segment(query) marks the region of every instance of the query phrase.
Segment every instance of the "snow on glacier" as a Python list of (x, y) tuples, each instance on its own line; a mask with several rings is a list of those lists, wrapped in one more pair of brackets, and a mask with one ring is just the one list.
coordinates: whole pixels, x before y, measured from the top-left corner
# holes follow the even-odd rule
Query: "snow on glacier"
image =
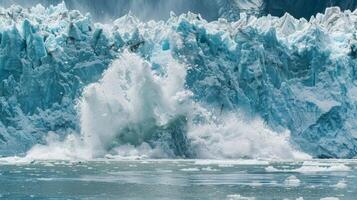
[[(336, 7), (330, 8), (323, 14), (318, 14), (309, 20), (292, 18), (288, 13), (280, 18), (270, 16), (258, 17), (241, 14), (240, 19), (231, 23), (224, 19), (208, 22), (197, 15), (190, 13), (177, 16), (173, 12), (167, 21), (156, 21), (142, 22), (132, 15), (127, 15), (108, 25), (93, 23), (89, 14), (84, 16), (77, 11), (68, 11), (64, 4), (45, 8), (39, 5), (29, 9), (13, 6), (7, 9), (0, 8), (0, 155), (11, 155), (24, 153), (36, 144), (43, 149), (49, 132), (62, 140), (67, 137), (76, 137), (65, 141), (72, 147), (78, 145), (100, 147), (98, 152), (88, 152), (94, 156), (101, 155), (108, 151), (130, 155), (134, 152), (151, 149), (153, 155), (188, 157), (223, 157), (227, 158), (248, 157), (262, 157), (272, 154), (277, 157), (299, 157), (297, 149), (316, 157), (351, 158), (357, 156), (357, 123), (355, 119), (357, 112), (355, 91), (356, 41), (357, 12), (346, 11), (342, 12)], [(138, 77), (135, 83), (127, 82), (130, 77)], [(129, 74), (120, 74), (122, 69), (126, 69)], [(29, 152), (42, 153), (41, 148)], [(105, 70), (114, 74), (102, 75)], [(76, 139), (87, 141), (90, 145), (84, 143)], [(109, 116), (113, 122), (105, 121)]]

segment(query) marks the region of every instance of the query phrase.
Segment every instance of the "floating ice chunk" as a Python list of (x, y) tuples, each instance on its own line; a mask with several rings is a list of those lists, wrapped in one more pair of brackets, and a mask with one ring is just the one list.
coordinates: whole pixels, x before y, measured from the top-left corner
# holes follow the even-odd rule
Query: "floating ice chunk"
[(195, 161), (195, 165), (231, 165), (229, 166), (238, 165), (269, 165), (269, 163), (268, 161), (258, 160), (246, 160), (243, 159), (239, 160), (197, 160)]
[(269, 166), (264, 169), (268, 172), (279, 172), (280, 170), (272, 166)]
[(333, 164), (325, 166), (307, 165), (302, 165), (301, 167), (293, 169), (278, 169), (272, 166), (269, 166), (264, 169), (268, 172), (290, 172), (309, 173), (328, 172), (337, 172), (350, 171), (351, 169), (350, 167), (343, 164)]
[(214, 172), (219, 171), (221, 170), (209, 167), (205, 167), (200, 169), (203, 171), (211, 171)]
[(253, 197), (245, 197), (239, 194), (230, 194), (232, 195), (227, 195), (227, 200), (254, 200), (257, 198)]
[(263, 183), (262, 183), (258, 181), (254, 181), (250, 183), (247, 185), (254, 187), (259, 187), (263, 186)]
[(286, 180), (285, 178), (284, 184), (288, 187), (296, 187), (300, 186), (301, 181), (295, 176), (293, 175), (291, 176), (289, 176)]
[(37, 178), (38, 181), (54, 181), (54, 178)]
[(180, 169), (180, 171), (189, 172), (196, 172), (201, 170), (198, 168), (182, 168), (184, 169)]
[(341, 180), (335, 185), (333, 186), (339, 189), (343, 189), (347, 187), (347, 182), (345, 180)]

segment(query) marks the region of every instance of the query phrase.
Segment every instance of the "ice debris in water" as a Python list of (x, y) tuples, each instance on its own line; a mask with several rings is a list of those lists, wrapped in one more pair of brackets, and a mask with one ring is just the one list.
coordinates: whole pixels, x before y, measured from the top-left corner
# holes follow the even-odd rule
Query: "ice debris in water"
[(341, 180), (335, 185), (333, 186), (339, 189), (343, 189), (347, 187), (347, 184), (345, 180)]
[[(94, 127), (96, 133), (91, 132), (78, 140), (92, 141), (87, 137), (99, 137), (98, 143), (101, 152), (86, 152), (90, 155), (103, 155), (107, 151), (115, 152), (119, 146), (126, 145), (143, 149), (149, 146), (155, 156), (164, 154), (173, 157), (222, 157), (226, 158), (249, 157), (253, 158), (266, 156), (265, 152), (272, 153), (274, 157), (302, 157), (294, 150), (295, 146), (315, 157), (351, 158), (357, 156), (357, 123), (355, 119), (357, 113), (356, 58), (355, 53), (356, 40), (357, 12), (346, 11), (342, 12), (336, 7), (328, 8), (324, 14), (318, 14), (309, 20), (294, 18), (287, 13), (281, 18), (269, 16), (258, 17), (242, 15), (239, 20), (230, 23), (222, 19), (208, 23), (199, 16), (191, 13), (171, 17), (166, 21), (152, 21), (144, 23), (133, 16), (127, 15), (108, 25), (93, 23), (89, 15), (83, 16), (80, 12), (67, 10), (64, 4), (45, 8), (39, 5), (29, 9), (16, 6), (0, 10), (0, 155), (11, 155), (24, 153), (35, 144), (44, 144), (47, 132), (55, 132), (61, 141), (70, 134), (80, 133), (92, 126), (96, 119), (104, 118), (121, 119), (110, 127)], [(99, 81), (112, 62), (123, 54), (125, 48), (148, 63), (138, 72), (128, 71), (130, 79), (126, 79), (126, 74), (112, 74), (123, 79), (106, 82), (106, 77)], [(103, 111), (89, 121), (90, 116), (83, 116), (83, 101), (100, 107), (90, 109)], [(134, 113), (136, 105), (148, 112), (141, 117)], [(257, 127), (242, 126), (251, 121), (258, 127), (259, 133), (253, 133)], [(118, 131), (103, 135), (101, 128)], [(96, 90), (92, 83), (110, 87)], [(115, 91), (127, 91), (126, 95), (116, 96)], [(78, 139), (72, 139), (68, 146), (76, 146)], [(99, 102), (104, 100), (103, 93), (110, 96), (107, 103)], [(278, 149), (269, 140), (279, 141)], [(196, 115), (186, 115), (194, 107)], [(235, 118), (225, 121), (231, 112)], [(138, 81), (139, 85), (133, 86), (130, 81)], [(119, 101), (130, 103), (117, 106)], [(153, 127), (156, 131), (154, 135), (149, 134)], [(125, 113), (121, 118), (115, 113)], [(166, 78), (169, 73), (177, 76)], [(184, 71), (176, 66), (185, 66)], [(234, 127), (233, 123), (237, 123), (240, 127)], [(235, 149), (236, 145), (243, 149)]]
[(284, 184), (288, 187), (296, 187), (300, 186), (301, 182), (296, 176), (292, 175), (285, 179)]
[(269, 166), (264, 169), (268, 172), (290, 172), (309, 173), (329, 172), (337, 172), (350, 171), (351, 169), (349, 166), (339, 163), (323, 164), (323, 163), (319, 165), (317, 164), (315, 165), (307, 163), (304, 162), (302, 166), (297, 168), (291, 169), (278, 169), (272, 166)]
[(200, 169), (198, 168), (184, 168), (179, 170), (182, 170), (180, 171), (189, 172), (193, 172), (200, 171)]
[(239, 194), (230, 194), (232, 195), (227, 195), (227, 200), (254, 200), (257, 198), (253, 197), (246, 197)]

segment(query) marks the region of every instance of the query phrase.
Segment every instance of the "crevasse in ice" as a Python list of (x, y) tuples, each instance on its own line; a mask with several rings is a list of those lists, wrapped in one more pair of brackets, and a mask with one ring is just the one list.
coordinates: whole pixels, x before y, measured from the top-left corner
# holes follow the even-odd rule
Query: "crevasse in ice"
[[(356, 60), (357, 56), (356, 43), (357, 12), (346, 11), (342, 12), (336, 7), (328, 8), (324, 14), (318, 14), (309, 20), (302, 19), (298, 20), (287, 14), (280, 18), (270, 16), (258, 17), (241, 15), (239, 21), (229, 22), (223, 19), (209, 23), (197, 15), (190, 13), (177, 16), (173, 14), (168, 21), (151, 21), (144, 23), (129, 14), (108, 25), (93, 23), (89, 15), (84, 16), (77, 11), (68, 11), (64, 4), (47, 8), (40, 6), (27, 9), (16, 6), (6, 9), (0, 7), (0, 155), (11, 155), (24, 153), (34, 145), (44, 143), (46, 134), (53, 132), (62, 139), (68, 135), (79, 133), (84, 137), (98, 137), (96, 142), (89, 144), (104, 151), (111, 150), (123, 151), (130, 145), (145, 150), (163, 146), (160, 151), (167, 150), (169, 156), (192, 157), (250, 157), (251, 151), (265, 157), (254, 143), (274, 146), (274, 140), (281, 140), (281, 148), (274, 150), (263, 148), (265, 152), (278, 154), (289, 148), (277, 133), (289, 131), (291, 145), (315, 157), (351, 158), (357, 156), (357, 122), (355, 118), (357, 111)], [(106, 123), (98, 118), (98, 110), (104, 118), (110, 115), (117, 123), (110, 127), (92, 126), (95, 122)], [(256, 132), (246, 128), (247, 124), (232, 117), (232, 112), (251, 119), (252, 127), (263, 127)], [(243, 139), (249, 152), (237, 152), (230, 149)], [(201, 123), (209, 118), (225, 119), (225, 127), (212, 123)], [(235, 137), (235, 133), (243, 132), (254, 135), (255, 141), (248, 137)], [(138, 117), (136, 112), (148, 112), (142, 117)], [(201, 113), (210, 113), (211, 117), (203, 117)], [(137, 72), (129, 71), (131, 64)], [(133, 85), (133, 79), (142, 85)], [(209, 128), (211, 135), (205, 134)], [(225, 136), (219, 136), (223, 130)]]

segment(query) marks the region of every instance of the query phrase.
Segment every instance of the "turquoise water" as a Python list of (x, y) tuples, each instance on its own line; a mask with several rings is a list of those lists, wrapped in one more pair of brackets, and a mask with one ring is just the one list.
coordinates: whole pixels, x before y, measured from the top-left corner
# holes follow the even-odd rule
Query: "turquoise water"
[(250, 160), (221, 161), (203, 160), (153, 160), (119, 161), (102, 160), (89, 162), (57, 161), (8, 162), (0, 162), (0, 194), (2, 199), (145, 199), (254, 199), (320, 199), (328, 197), (334, 197), (340, 199), (357, 199), (357, 160), (317, 160), (301, 162), (273, 162)]

